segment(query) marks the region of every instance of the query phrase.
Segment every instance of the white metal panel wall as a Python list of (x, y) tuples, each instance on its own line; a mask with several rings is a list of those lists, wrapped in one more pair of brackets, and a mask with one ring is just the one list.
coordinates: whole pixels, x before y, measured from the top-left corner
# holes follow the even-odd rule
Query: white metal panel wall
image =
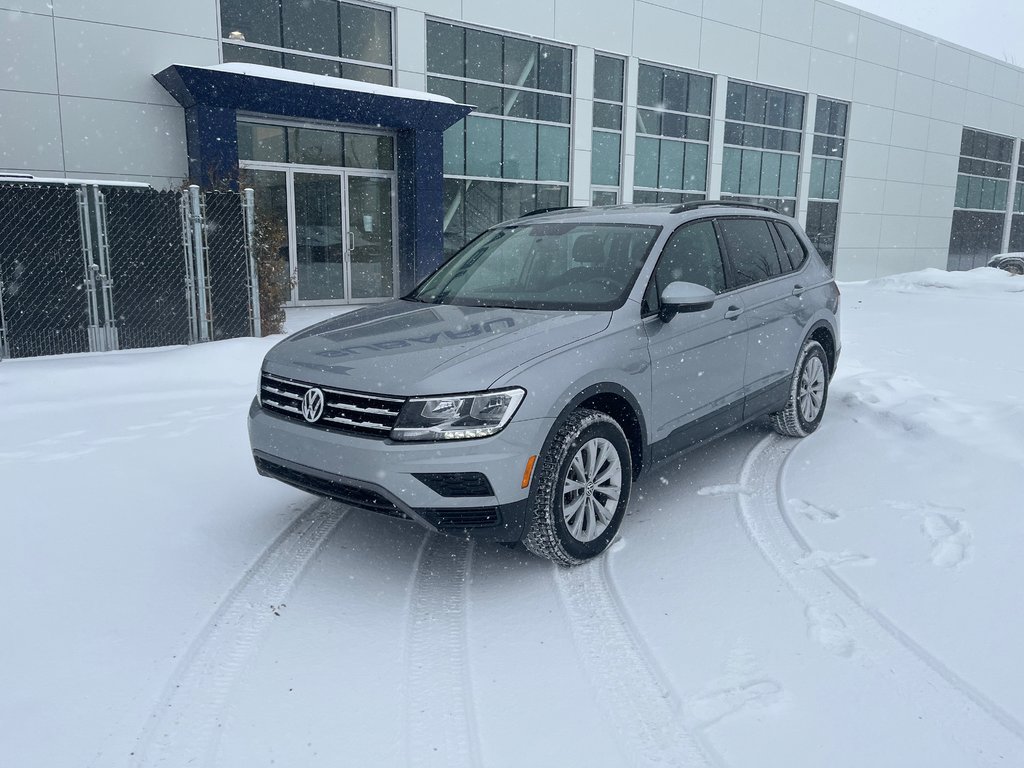
[[(578, 46), (577, 66), (587, 63), (595, 50), (629, 57), (623, 155), (624, 199), (629, 200), (632, 174), (637, 61), (646, 61), (717, 74), (716, 100), (724, 97), (724, 78), (734, 78), (852, 102), (844, 176), (837, 263), (840, 278), (856, 279), (927, 266), (945, 267), (962, 126), (1017, 137), (1024, 136), (1024, 74), (1022, 70), (830, 0), (519, 0), (396, 0), (395, 7), (396, 85), (425, 89), (425, 19), (444, 18)], [(0, 168), (50, 175), (96, 176), (174, 184), (186, 174), (183, 114), (151, 76), (171, 63), (209, 64), (219, 61), (218, 0), (180, 0), (174, 3), (127, 3), (122, 0), (0, 0), (4, 23), (0, 31)], [(582, 69), (577, 72), (571, 189), (574, 203), (584, 201), (589, 173), (591, 94)], [(721, 107), (717, 102), (709, 193), (715, 196), (721, 175)]]

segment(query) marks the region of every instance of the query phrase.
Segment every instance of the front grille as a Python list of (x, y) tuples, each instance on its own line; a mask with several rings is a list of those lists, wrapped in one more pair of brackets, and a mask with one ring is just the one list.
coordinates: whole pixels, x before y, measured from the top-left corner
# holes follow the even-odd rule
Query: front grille
[(382, 438), (387, 437), (394, 426), (405, 399), (397, 397), (333, 389), (270, 374), (263, 372), (261, 376), (260, 399), (262, 407), (272, 412), (303, 423), (308, 423), (302, 415), (302, 399), (306, 392), (313, 387), (319, 388), (324, 394), (324, 412), (320, 419), (310, 425), (333, 431)]
[(305, 491), (337, 500), (352, 506), (391, 516), (405, 518), (407, 517), (394, 503), (375, 491), (357, 486), (337, 480), (322, 477), (278, 464), (258, 456), (254, 456), (258, 471), (263, 475), (274, 478)]

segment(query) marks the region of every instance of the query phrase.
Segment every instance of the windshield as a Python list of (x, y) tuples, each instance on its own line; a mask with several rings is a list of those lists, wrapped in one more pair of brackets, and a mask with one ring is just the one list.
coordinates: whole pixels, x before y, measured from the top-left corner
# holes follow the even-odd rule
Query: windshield
[(406, 298), (429, 303), (536, 309), (576, 310), (611, 310), (622, 306), (661, 228), (657, 226), (583, 223), (538, 223), (515, 225), (486, 233), (458, 253)]

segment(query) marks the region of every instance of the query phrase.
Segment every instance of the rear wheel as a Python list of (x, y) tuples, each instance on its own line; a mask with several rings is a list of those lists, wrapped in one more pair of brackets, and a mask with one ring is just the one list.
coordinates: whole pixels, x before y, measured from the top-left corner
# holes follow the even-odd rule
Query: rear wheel
[(821, 344), (816, 341), (811, 340), (806, 342), (799, 357), (791, 385), (789, 399), (784, 409), (770, 415), (772, 426), (779, 434), (795, 437), (804, 437), (818, 428), (825, 409), (829, 379), (829, 373), (827, 356)]
[(603, 552), (614, 538), (625, 512), (631, 488), (632, 468), (628, 442), (619, 424), (606, 414), (581, 408), (571, 414), (558, 430), (537, 471), (530, 519), (523, 542), (531, 552), (564, 565), (577, 565)]

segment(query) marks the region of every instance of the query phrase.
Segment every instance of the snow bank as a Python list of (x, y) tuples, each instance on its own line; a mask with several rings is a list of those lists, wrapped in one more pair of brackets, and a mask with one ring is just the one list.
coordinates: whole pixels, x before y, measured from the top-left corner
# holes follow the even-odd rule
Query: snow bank
[(915, 272), (894, 275), (867, 281), (861, 284), (877, 289), (910, 292), (932, 289), (942, 289), (980, 291), (994, 293), (1024, 293), (1024, 280), (1003, 270), (989, 267), (981, 267), (967, 271), (949, 271), (931, 268)]

